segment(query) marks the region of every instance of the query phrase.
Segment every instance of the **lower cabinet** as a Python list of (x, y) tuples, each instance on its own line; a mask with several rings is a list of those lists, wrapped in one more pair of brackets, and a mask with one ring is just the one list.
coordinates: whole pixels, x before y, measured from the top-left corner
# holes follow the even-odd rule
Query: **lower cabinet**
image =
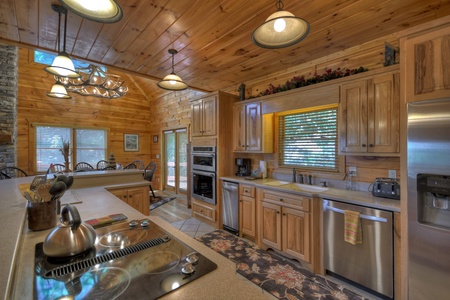
[(311, 235), (309, 206), (311, 199), (301, 196), (272, 191), (264, 191), (261, 208), (261, 243), (267, 246), (284, 252), (303, 261), (311, 263)]
[(241, 235), (252, 239), (256, 239), (256, 204), (255, 193), (256, 187), (252, 186), (240, 184), (239, 187), (239, 230)]
[(192, 201), (192, 211), (194, 215), (195, 216), (206, 219), (212, 222), (216, 222), (216, 209), (200, 203), (196, 201)]
[(112, 189), (108, 191), (126, 203), (140, 212), (145, 215), (149, 215), (150, 213), (149, 208), (150, 204), (149, 199), (149, 189), (148, 185), (143, 187), (136, 187), (130, 188)]

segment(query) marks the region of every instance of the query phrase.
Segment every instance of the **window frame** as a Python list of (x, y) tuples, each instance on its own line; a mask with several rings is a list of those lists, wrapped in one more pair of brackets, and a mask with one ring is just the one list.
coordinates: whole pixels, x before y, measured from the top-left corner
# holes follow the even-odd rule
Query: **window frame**
[[(275, 113), (275, 120), (276, 118), (275, 127), (275, 131), (274, 138), (276, 153), (275, 158), (278, 167), (281, 172), (284, 173), (283, 170), (290, 170), (287, 172), (292, 172), (291, 170), (294, 168), (300, 170), (307, 171), (319, 176), (322, 174), (326, 176), (331, 176), (335, 175), (339, 177), (343, 174), (345, 174), (345, 156), (339, 154), (338, 150), (339, 136), (339, 128), (338, 130), (339, 122), (339, 107), (337, 103), (333, 103), (333, 104), (318, 106), (304, 108), (286, 111)], [(335, 147), (336, 159), (336, 169), (316, 168), (312, 167), (308, 167), (300, 165), (281, 165), (280, 158), (280, 154), (282, 151), (279, 138), (280, 123), (279, 118), (281, 116), (306, 113), (317, 111), (326, 110), (328, 109), (336, 109), (336, 143)]]
[(37, 174), (42, 174), (48, 171), (38, 170), (37, 159), (37, 140), (38, 142), (37, 133), (37, 127), (45, 127), (66, 128), (70, 129), (71, 133), (70, 132), (71, 137), (70, 144), (71, 151), (70, 156), (70, 168), (72, 169), (76, 165), (77, 159), (77, 153), (75, 145), (77, 141), (76, 132), (78, 130), (96, 130), (105, 132), (105, 148), (104, 148), (106, 160), (108, 157), (109, 142), (110, 132), (109, 128), (98, 127), (80, 126), (76, 126), (42, 123), (35, 123), (31, 125), (33, 132), (33, 140), (30, 141), (30, 149), (33, 149), (31, 156), (30, 162), (32, 162), (34, 171)]

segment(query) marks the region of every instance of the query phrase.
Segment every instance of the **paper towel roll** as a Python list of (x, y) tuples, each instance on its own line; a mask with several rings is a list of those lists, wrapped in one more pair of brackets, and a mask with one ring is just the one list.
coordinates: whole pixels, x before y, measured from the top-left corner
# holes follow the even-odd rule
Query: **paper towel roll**
[(267, 162), (263, 161), (260, 161), (260, 170), (262, 178), (267, 178)]

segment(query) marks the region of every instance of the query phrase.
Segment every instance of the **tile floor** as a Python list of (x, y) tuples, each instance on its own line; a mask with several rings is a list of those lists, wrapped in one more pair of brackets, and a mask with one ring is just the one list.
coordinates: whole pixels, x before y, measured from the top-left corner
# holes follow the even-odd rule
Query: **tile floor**
[(216, 230), (216, 228), (199, 220), (195, 218), (191, 218), (187, 219), (171, 223), (171, 225), (183, 232), (194, 238)]

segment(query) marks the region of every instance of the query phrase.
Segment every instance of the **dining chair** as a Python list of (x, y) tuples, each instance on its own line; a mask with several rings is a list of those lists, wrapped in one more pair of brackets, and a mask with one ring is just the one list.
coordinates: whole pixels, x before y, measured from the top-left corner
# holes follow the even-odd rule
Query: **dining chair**
[(96, 167), (98, 170), (102, 170), (106, 168), (107, 166), (108, 168), (108, 161), (104, 160), (100, 160), (97, 164)]
[(116, 170), (116, 167), (114, 166), (107, 166), (102, 169), (100, 170)]
[(143, 170), (145, 169), (145, 165), (143, 161), (141, 160), (136, 160), (131, 163), (135, 165), (136, 165), (136, 169)]
[(151, 163), (147, 165), (144, 171), (143, 179), (150, 182), (150, 185), (149, 185), (151, 193), (154, 198), (156, 197), (152, 187), (152, 182), (153, 178), (156, 168), (157, 165), (156, 162), (151, 162)]
[(136, 165), (134, 163), (130, 163), (126, 165), (123, 169), (138, 169)]
[(65, 165), (61, 164), (53, 164), (53, 168), (52, 170), (50, 166), (49, 169), (48, 167), (47, 174), (49, 174), (51, 170), (52, 173), (62, 173), (64, 172), (66, 168), (65, 169)]
[(21, 169), (17, 167), (5, 167), (1, 169), (0, 168), (0, 172), (3, 174), (2, 177), (7, 177), (1, 179), (17, 178), (22, 177), (26, 177), (28, 176), (26, 172)]
[(85, 171), (94, 170), (94, 168), (89, 163), (85, 162), (80, 162), (78, 163), (77, 163), (74, 169), (74, 171)]
[(0, 172), (0, 180), (9, 179), (11, 179), (11, 177), (6, 174), (2, 172)]

